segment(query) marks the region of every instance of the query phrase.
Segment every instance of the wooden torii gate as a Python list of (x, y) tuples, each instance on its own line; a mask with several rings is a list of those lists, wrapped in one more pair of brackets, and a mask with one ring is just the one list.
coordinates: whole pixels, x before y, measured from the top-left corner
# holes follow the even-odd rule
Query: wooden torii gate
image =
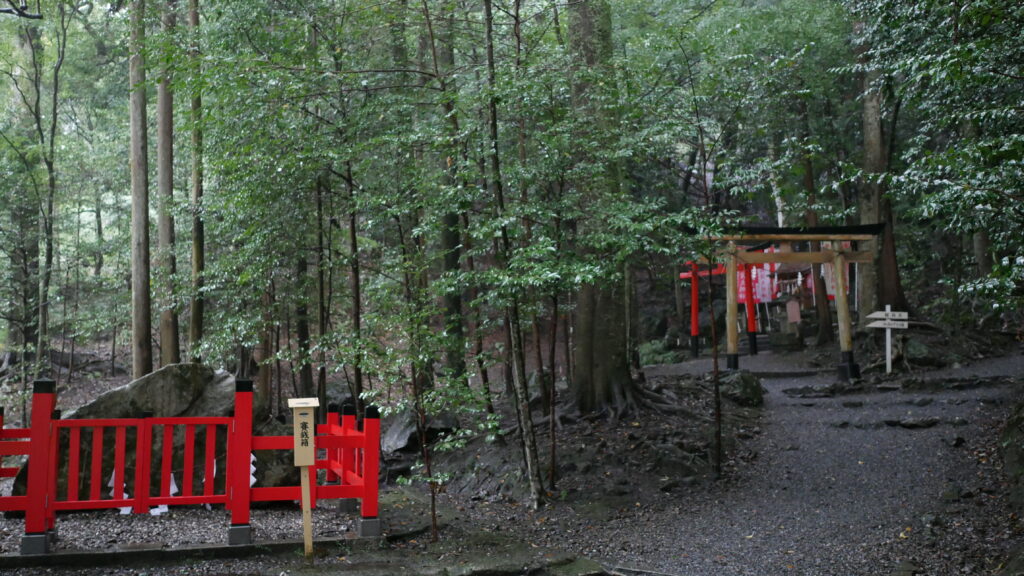
[[(726, 246), (722, 254), (726, 261), (727, 315), (726, 319), (727, 341), (727, 369), (739, 369), (738, 344), (738, 290), (737, 273), (740, 262), (751, 264), (774, 263), (787, 263), (832, 264), (835, 288), (835, 302), (839, 327), (840, 361), (838, 368), (839, 378), (847, 380), (860, 377), (860, 369), (854, 358), (852, 342), (852, 325), (847, 294), (848, 283), (846, 266), (849, 262), (874, 264), (874, 252), (843, 249), (842, 242), (870, 241), (882, 232), (882, 225), (858, 226), (798, 228), (752, 227), (741, 228), (738, 233), (707, 238), (714, 242), (725, 242)], [(768, 242), (780, 245), (781, 252), (749, 252), (738, 249), (737, 242)], [(821, 242), (821, 251), (796, 252), (792, 251), (792, 244), (801, 242)]]

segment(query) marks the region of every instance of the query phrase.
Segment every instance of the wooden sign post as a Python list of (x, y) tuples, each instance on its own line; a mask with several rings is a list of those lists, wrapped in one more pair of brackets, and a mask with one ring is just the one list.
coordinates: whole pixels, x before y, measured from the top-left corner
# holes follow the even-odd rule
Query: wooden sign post
[(891, 311), (891, 305), (885, 305), (885, 311), (874, 312), (868, 315), (868, 319), (878, 319), (868, 324), (867, 327), (872, 328), (884, 328), (886, 331), (886, 373), (889, 374), (892, 370), (892, 342), (891, 333), (892, 329), (904, 329), (908, 328), (908, 313), (899, 311)]
[(315, 410), (319, 405), (318, 398), (297, 398), (288, 400), (288, 406), (293, 410), (294, 465), (300, 469), (302, 518), (303, 524), (304, 551), (307, 558), (312, 556), (313, 550), (309, 467), (315, 465)]

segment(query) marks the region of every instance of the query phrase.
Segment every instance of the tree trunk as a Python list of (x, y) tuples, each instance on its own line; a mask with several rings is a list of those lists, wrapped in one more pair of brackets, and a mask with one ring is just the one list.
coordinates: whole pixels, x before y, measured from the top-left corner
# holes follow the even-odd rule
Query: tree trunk
[(298, 291), (296, 310), (297, 355), (300, 363), (299, 374), (299, 392), (302, 397), (313, 397), (316, 393), (310, 356), (311, 335), (308, 308), (308, 298), (306, 294), (306, 279), (308, 272), (308, 263), (307, 258), (303, 255), (298, 258), (296, 265), (296, 284)]
[[(170, 83), (171, 69), (169, 62), (164, 62), (157, 90), (157, 163), (159, 202), (158, 239), (158, 265), (162, 270), (161, 276), (163, 281), (160, 310), (160, 353), (162, 366), (180, 362), (178, 315), (174, 301), (174, 278), (176, 274), (175, 239), (174, 221), (172, 213), (173, 201), (173, 148), (174, 144), (173, 93)], [(163, 30), (169, 36), (173, 35), (176, 24), (176, 0), (169, 0), (163, 14)]]
[[(543, 486), (533, 421), (529, 407), (529, 399), (526, 380), (525, 357), (518, 294), (513, 294), (506, 308), (505, 320), (510, 333), (513, 370), (513, 388), (521, 435), (524, 458), (530, 488), (531, 502), (535, 509), (543, 502)], [(488, 100), (488, 144), (490, 160), (489, 183), (495, 198), (498, 220), (505, 217), (505, 205), (500, 160), (498, 153), (498, 129), (497, 102), (493, 90), (496, 84), (495, 71), (492, 0), (484, 0), (488, 85), (492, 90)], [(507, 226), (502, 223), (500, 233), (500, 250), (498, 255), (500, 263), (507, 266), (511, 249)]]
[[(860, 224), (876, 224), (880, 221), (882, 186), (878, 179), (886, 171), (885, 160), (884, 139), (882, 125), (882, 94), (877, 84), (880, 73), (869, 66), (862, 79), (862, 123), (864, 156), (863, 163), (864, 179), (861, 184), (860, 205)], [(876, 239), (862, 243), (861, 249), (874, 253), (873, 263), (860, 268), (860, 284), (858, 309), (862, 312), (858, 321), (863, 329), (870, 322), (867, 318), (868, 313), (879, 309), (879, 295), (878, 290), (880, 270), (880, 242)], [(867, 64), (866, 56), (862, 52), (860, 59), (862, 63)], [(854, 28), (863, 29), (863, 23), (857, 23)]]
[[(190, 304), (189, 342), (191, 362), (201, 362), (200, 346), (204, 330), (204, 319), (203, 274), (205, 267), (205, 235), (202, 211), (202, 204), (204, 180), (203, 173), (203, 141), (201, 93), (197, 87), (193, 92), (190, 104), (191, 124), (191, 177), (192, 243), (191, 252), (192, 268), (191, 272), (192, 286), (192, 294)], [(198, 0), (189, 0), (189, 26), (193, 34), (197, 34), (199, 23), (199, 11)], [(200, 58), (198, 44), (193, 44), (190, 48), (192, 71), (195, 76), (199, 75)]]
[[(442, 117), (448, 122), (449, 134), (441, 157), (442, 186), (449, 188), (454, 186), (458, 178), (457, 172), (460, 131), (459, 120), (454, 99), (457, 94), (453, 77), (449, 76), (455, 68), (455, 8), (445, 8), (446, 12), (439, 18), (440, 28), (436, 34), (428, 10), (424, 8), (430, 41), (434, 72), (442, 92), (441, 105)], [(445, 342), (445, 363), (449, 378), (460, 379), (465, 377), (465, 341), (461, 290), (456, 286), (447, 290), (443, 295)], [(454, 275), (460, 272), (461, 247), (460, 218), (456, 205), (453, 210), (443, 213), (441, 225), (441, 244), (443, 272), (447, 275)]]
[[(586, 285), (580, 290), (576, 315), (574, 369), (573, 373), (577, 404), (582, 413), (594, 413), (610, 410), (619, 415), (633, 405), (633, 382), (630, 376), (627, 303), (623, 280), (606, 285)], [(569, 4), (570, 46), (580, 67), (595, 69), (605, 68), (613, 55), (611, 9), (607, 0), (589, 0)], [(575, 80), (572, 91), (578, 108), (594, 115), (598, 122), (607, 122), (609, 112), (593, 101), (591, 91), (596, 89), (590, 82)], [(595, 192), (617, 194), (621, 175), (615, 165), (609, 167), (603, 183), (609, 190)]]
[(584, 286), (579, 292), (576, 314), (575, 337), (575, 357), (574, 384), (577, 406), (583, 414), (612, 411), (615, 416), (628, 410), (634, 401), (627, 352), (627, 322), (623, 283), (619, 282), (609, 287)]
[(134, 0), (130, 7), (129, 71), (130, 97), (130, 131), (132, 212), (131, 223), (132, 347), (132, 376), (136, 379), (150, 373), (153, 365), (151, 335), (150, 265), (149, 230), (148, 150), (146, 104), (145, 65), (143, 47), (145, 39), (144, 0)]

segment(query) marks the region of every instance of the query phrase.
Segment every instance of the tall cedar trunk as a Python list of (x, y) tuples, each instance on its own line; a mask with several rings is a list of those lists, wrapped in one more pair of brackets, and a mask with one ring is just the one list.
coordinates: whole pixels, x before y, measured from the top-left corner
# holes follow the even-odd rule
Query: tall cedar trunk
[(676, 321), (678, 326), (675, 346), (682, 346), (684, 336), (689, 334), (689, 307), (687, 304), (688, 296), (684, 290), (683, 280), (680, 278), (680, 274), (687, 271), (682, 264), (676, 266), (673, 282), (673, 285), (676, 309)]
[(152, 366), (150, 278), (148, 159), (145, 70), (145, 63), (142, 49), (145, 39), (144, 0), (134, 0), (130, 7), (130, 55), (129, 64), (130, 110), (131, 187), (132, 193), (131, 244), (132, 330), (132, 376), (137, 379), (151, 372)]
[[(882, 186), (877, 180), (886, 169), (885, 162), (884, 140), (882, 130), (881, 92), (878, 86), (879, 72), (872, 68), (866, 60), (866, 49), (860, 55), (861, 62), (869, 65), (862, 78), (862, 124), (864, 156), (863, 161), (864, 180), (861, 184), (860, 205), (860, 224), (876, 224), (880, 221)], [(873, 263), (860, 268), (859, 302), (858, 307), (861, 312), (859, 322), (863, 328), (869, 322), (867, 313), (878, 309), (879, 303), (878, 285), (879, 281), (880, 244), (876, 239), (863, 243), (861, 249), (874, 253)], [(864, 24), (858, 23), (856, 27), (861, 30)]]
[[(34, 344), (36, 355), (40, 360), (35, 369), (49, 369), (44, 360), (49, 358), (50, 290), (55, 252), (54, 213), (57, 179), (55, 156), (55, 143), (58, 115), (60, 76), (64, 60), (69, 22), (64, 4), (58, 4), (58, 22), (53, 44), (47, 44), (57, 51), (51, 70), (49, 101), (43, 99), (44, 73), (43, 59), (44, 45), (39, 28), (33, 25), (22, 26), (19, 31), (18, 48), (26, 53), (27, 63), (22, 69), (31, 72), (25, 76), (13, 78), (23, 96), (20, 100), (26, 107), (33, 124), (31, 132), (40, 152), (38, 157), (46, 171), (46, 188), (41, 191), (35, 186), (39, 214), (35, 221), (38, 228), (29, 238), (36, 238), (36, 246), (31, 252), (36, 255), (30, 267), (39, 274), (23, 274), (26, 283), (36, 279), (35, 291), (34, 306), (23, 309), (27, 316), (35, 318), (22, 317), (22, 322), (32, 326), (31, 337), (24, 344)], [(19, 153), (27, 171), (34, 171), (36, 167), (28, 157)], [(41, 265), (38, 260), (38, 239), (43, 242), (43, 259)]]
[(362, 322), (361, 272), (359, 254), (358, 231), (358, 215), (352, 182), (351, 162), (346, 162), (346, 169), (350, 208), (348, 229), (349, 241), (351, 304), (351, 313), (353, 329), (353, 337), (356, 343), (356, 355), (353, 366), (352, 394), (357, 406), (357, 414), (361, 414), (363, 409), (363, 402), (361, 398), (364, 386), (364, 380), (362, 368), (363, 359)]
[[(12, 318), (9, 322), (9, 342), (12, 348), (21, 350), (20, 366), (23, 385), (27, 387), (29, 363), (34, 356), (32, 352), (38, 344), (40, 330), (38, 310), (40, 253), (40, 235), (43, 231), (38, 204), (34, 201), (42, 193), (33, 179), (31, 189), (20, 188), (12, 191), (10, 209), (11, 237), (3, 239), (11, 243), (10, 255), (12, 291)], [(31, 62), (34, 57), (35, 39), (39, 29), (34, 26), (21, 26), (18, 36), (18, 47), (24, 54), (24, 58)], [(29, 101), (38, 103), (38, 91), (40, 80), (37, 75), (22, 75), (14, 77), (20, 92), (33, 95)], [(23, 122), (18, 122), (18, 130), (27, 139), (31, 138), (30, 134), (38, 134), (38, 107), (29, 106)], [(37, 168), (27, 157), (22, 157), (25, 170), (31, 172)], [(22, 401), (23, 422), (27, 398)]]
[[(531, 503), (536, 509), (543, 501), (543, 486), (533, 421), (529, 406), (529, 398), (526, 381), (525, 358), (518, 294), (513, 294), (506, 310), (505, 318), (511, 341), (513, 376), (512, 380), (525, 464), (530, 487)], [(503, 219), (506, 210), (498, 149), (498, 127), (497, 104), (493, 89), (496, 85), (493, 28), (493, 13), (492, 0), (484, 0), (488, 87), (492, 88), (488, 101), (488, 146), (490, 159), (489, 184), (495, 197), (498, 220)], [(499, 261), (507, 265), (511, 250), (509, 234), (506, 225), (502, 224), (500, 232)]]
[[(485, 355), (483, 321), (483, 315), (480, 306), (473, 306), (472, 311), (473, 343), (473, 354), (481, 381), (481, 390), (485, 404), (485, 408), (488, 414), (494, 414), (495, 410), (490, 387), (490, 380)], [(476, 273), (476, 265), (472, 253), (472, 238), (468, 232), (469, 228), (468, 214), (463, 213), (463, 245), (467, 255), (466, 262), (468, 271), (471, 275)], [(475, 285), (470, 287), (469, 297), (471, 301), (476, 301), (479, 295), (479, 288)], [(481, 170), (481, 174), (487, 174), (486, 163)]]
[(879, 306), (890, 305), (894, 310), (909, 311), (909, 304), (902, 286), (901, 277), (898, 266), (895, 235), (894, 215), (891, 205), (891, 200), (886, 196), (881, 199), (881, 220), (885, 224), (880, 253), (880, 267)]
[(265, 416), (271, 413), (271, 407), (273, 366), (271, 362), (273, 357), (274, 335), (274, 324), (273, 315), (274, 303), (273, 284), (266, 287), (261, 297), (261, 318), (262, 324), (259, 336), (259, 340), (253, 351), (253, 359), (257, 363), (258, 369), (253, 408), (254, 416)]
[[(979, 277), (986, 277), (991, 275), (993, 271), (993, 259), (991, 249), (991, 241), (987, 230), (983, 228), (979, 228), (974, 231), (971, 237), (972, 249), (976, 264)], [(977, 123), (972, 120), (966, 119), (960, 124), (960, 135), (962, 139), (976, 139), (980, 137), (980, 130)], [(892, 154), (891, 148), (889, 153)]]
[(626, 341), (627, 321), (623, 293), (624, 283), (619, 282), (612, 287), (600, 288), (590, 285), (583, 286), (579, 292), (576, 314), (575, 335), (575, 360), (574, 383), (577, 405), (582, 413), (594, 413), (611, 410), (615, 415), (625, 411), (633, 400)]
[[(204, 322), (203, 274), (205, 267), (205, 237), (202, 206), (204, 180), (203, 175), (203, 149), (202, 106), (201, 91), (194, 87), (190, 104), (191, 138), (191, 195), (192, 227), (191, 268), (192, 294), (190, 304), (189, 343), (192, 362), (200, 362), (199, 344), (203, 336)], [(199, 15), (198, 0), (189, 0), (189, 26), (194, 37), (198, 37)], [(200, 58), (198, 44), (193, 44), (190, 49), (192, 72), (195, 76), (199, 75)]]
[(302, 397), (311, 397), (315, 395), (314, 382), (311, 362), (309, 357), (311, 340), (306, 281), (308, 273), (308, 261), (303, 254), (296, 262), (296, 276), (295, 280), (298, 288), (298, 294), (296, 306), (296, 318), (297, 356), (300, 363), (298, 391)]
[(93, 276), (97, 278), (101, 275), (104, 263), (103, 248), (105, 244), (103, 222), (103, 207), (102, 192), (98, 191), (94, 203), (96, 244), (101, 248), (95, 250), (93, 268)]
[[(454, 100), (457, 90), (451, 75), (455, 67), (455, 52), (454, 47), (455, 35), (455, 10), (451, 8), (440, 18), (441, 26), (438, 36), (431, 32), (431, 41), (434, 69), (442, 94), (442, 117), (447, 120), (449, 132), (447, 145), (442, 158), (442, 187), (453, 188), (458, 178), (457, 160), (460, 135), (459, 119)], [(449, 377), (458, 379), (465, 377), (465, 341), (462, 311), (462, 294), (456, 285), (446, 291), (443, 298), (444, 309), (445, 343), (445, 362)], [(461, 245), (460, 218), (457, 210), (449, 210), (442, 216), (441, 247), (443, 258), (443, 269), (446, 274), (458, 274), (460, 270)]]
[[(176, 274), (175, 239), (174, 221), (172, 213), (173, 201), (173, 122), (173, 92), (170, 85), (171, 67), (169, 60), (163, 64), (157, 90), (157, 161), (159, 204), (158, 235), (158, 265), (162, 270), (163, 282), (160, 307), (160, 348), (161, 366), (180, 362), (178, 317), (174, 299), (174, 278)], [(163, 16), (163, 31), (169, 36), (173, 35), (176, 24), (176, 0), (168, 0)]]
[[(577, 405), (582, 412), (591, 413), (612, 410), (617, 414), (627, 410), (633, 402), (633, 383), (630, 377), (628, 346), (628, 330), (627, 301), (623, 281), (605, 285), (587, 285), (581, 288), (576, 314), (574, 371)], [(578, 66), (593, 69), (605, 68), (612, 57), (611, 7), (606, 0), (589, 0), (569, 4), (570, 42)], [(591, 92), (595, 87), (586, 82), (575, 80), (573, 90), (577, 108), (590, 111), (598, 123), (610, 121), (607, 111), (591, 102)], [(603, 183), (610, 190), (599, 193), (617, 194), (620, 175), (614, 167), (610, 167)]]
[[(815, 263), (812, 267), (812, 280), (814, 284), (815, 304), (818, 320), (818, 333), (816, 343), (820, 345), (834, 342), (834, 334), (832, 328), (831, 314), (825, 281), (823, 277), (821, 264)], [(813, 162), (809, 152), (804, 153), (804, 185), (807, 198), (807, 209), (805, 215), (805, 220), (808, 227), (814, 227), (818, 225), (818, 217), (815, 207), (817, 200)], [(801, 108), (806, 131), (805, 136), (809, 136), (809, 131), (805, 108), (801, 103)], [(810, 248), (811, 252), (821, 252), (821, 244), (817, 242), (810, 242)]]
[(624, 307), (627, 315), (626, 327), (627, 331), (627, 352), (631, 373), (642, 381), (644, 377), (639, 355), (640, 336), (639, 331), (639, 313), (640, 305), (636, 288), (635, 271), (627, 264), (624, 268), (624, 290), (626, 302)]
[[(316, 259), (317, 283), (317, 328), (319, 337), (323, 339), (328, 331), (329, 315), (329, 304), (327, 294), (327, 285), (326, 270), (329, 265), (325, 244), (324, 199), (325, 194), (329, 193), (325, 177), (321, 176), (317, 179), (315, 187), (315, 196), (317, 227), (317, 246)], [(319, 347), (316, 382), (316, 393), (321, 406), (327, 406), (326, 357), (326, 351), (325, 347)], [(321, 410), (318, 414), (318, 419), (325, 423), (326, 410)]]

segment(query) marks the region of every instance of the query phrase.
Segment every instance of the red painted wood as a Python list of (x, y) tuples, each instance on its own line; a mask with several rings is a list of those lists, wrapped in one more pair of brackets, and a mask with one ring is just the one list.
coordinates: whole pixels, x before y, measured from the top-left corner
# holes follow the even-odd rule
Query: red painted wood
[(208, 496), (214, 494), (215, 480), (215, 460), (216, 454), (215, 450), (216, 434), (216, 425), (206, 425), (205, 429), (204, 468), (203, 495)]
[(362, 500), (361, 513), (364, 518), (375, 518), (378, 514), (378, 486), (380, 439), (380, 420), (376, 418), (363, 418), (363, 431), (366, 444), (363, 450), (363, 468), (362, 473), (364, 493)]
[(69, 438), (68, 478), (66, 500), (71, 501), (79, 499), (79, 481), (81, 432), (81, 428), (71, 428)]
[(92, 448), (90, 472), (90, 500), (97, 501), (101, 500), (101, 491), (103, 483), (102, 472), (103, 445), (104, 443), (104, 427), (101, 426), (92, 428)]
[(188, 424), (185, 429), (185, 439), (184, 450), (185, 450), (182, 482), (181, 491), (182, 496), (193, 496), (194, 458), (195, 426)]
[(26, 494), (27, 500), (25, 534), (39, 534), (46, 530), (48, 511), (49, 467), (52, 461), (48, 452), (51, 446), (50, 437), (52, 433), (52, 414), (56, 400), (55, 393), (33, 393), (31, 413), (30, 417), (31, 443), (28, 466), (28, 483)]
[(231, 524), (236, 525), (244, 525), (250, 523), (250, 506), (252, 492), (249, 485), (250, 473), (250, 455), (253, 449), (254, 441), (252, 433), (252, 411), (253, 393), (249, 391), (235, 391), (235, 414), (229, 436), (228, 454), (226, 459), (229, 468), (225, 490), (230, 494), (229, 502), (231, 514)]
[(170, 497), (170, 490), (172, 473), (173, 447), (173, 439), (174, 425), (169, 423), (162, 423), (163, 436), (162, 445), (161, 468), (161, 477), (160, 496), (165, 497)]
[(148, 501), (150, 497), (151, 481), (152, 437), (152, 426), (145, 418), (137, 429), (136, 458), (136, 471), (134, 487), (135, 491), (135, 505), (132, 512), (139, 513), (144, 513), (148, 511), (149, 507)]
[(0, 442), (0, 456), (29, 455), (31, 443), (23, 441), (8, 441)]
[(126, 455), (126, 427), (122, 426), (118, 426), (115, 430), (115, 436), (114, 483), (112, 491), (112, 499), (117, 500), (124, 500), (124, 491)]

